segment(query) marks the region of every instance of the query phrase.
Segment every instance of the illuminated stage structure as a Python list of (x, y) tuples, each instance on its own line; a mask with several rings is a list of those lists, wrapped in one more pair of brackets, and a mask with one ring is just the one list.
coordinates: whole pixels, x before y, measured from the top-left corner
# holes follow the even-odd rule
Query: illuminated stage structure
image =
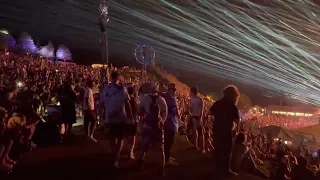
[(11, 49), (15, 47), (16, 45), (16, 40), (11, 36), (7, 30), (2, 29), (1, 31), (0, 29), (0, 49)]
[(143, 45), (139, 45), (135, 50), (134, 54), (137, 62), (139, 62), (141, 64), (142, 80), (145, 81), (146, 79), (147, 73), (146, 75), (147, 69), (147, 65), (152, 62), (155, 58), (155, 52), (151, 45), (144, 44)]
[(320, 108), (318, 107), (306, 107), (288, 106), (281, 106), (271, 105), (266, 108), (266, 112), (269, 114), (272, 114), (285, 115), (293, 117), (306, 117), (312, 119), (313, 119), (317, 118), (320, 112)]
[(108, 3), (107, 0), (101, 0), (100, 3), (99, 9), (100, 15), (99, 22), (99, 26), (101, 33), (101, 37), (100, 41), (101, 45), (102, 63), (107, 65), (107, 72), (104, 71), (106, 70), (102, 68), (101, 71), (101, 80), (103, 80), (106, 74), (104, 73), (107, 73), (107, 77), (109, 77), (109, 70), (108, 51), (108, 44), (107, 27), (106, 29), (107, 24), (109, 21), (108, 7)]

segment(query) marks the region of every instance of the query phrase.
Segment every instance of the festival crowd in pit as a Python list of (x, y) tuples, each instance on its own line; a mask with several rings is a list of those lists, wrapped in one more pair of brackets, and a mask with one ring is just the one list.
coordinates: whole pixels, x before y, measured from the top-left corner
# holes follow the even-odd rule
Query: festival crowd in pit
[(243, 116), (243, 121), (250, 124), (252, 127), (256, 127), (259, 128), (272, 125), (282, 127), (286, 129), (296, 129), (300, 128), (314, 125), (318, 124), (318, 120), (317, 119), (313, 119), (309, 117), (299, 117), (287, 115), (269, 114), (263, 114), (265, 115), (259, 114), (261, 115), (247, 115)]
[[(65, 129), (64, 138), (72, 135), (72, 126), (77, 120), (77, 116), (84, 116), (84, 126), (86, 137), (94, 142), (98, 141), (94, 137), (98, 119), (108, 127), (111, 148), (114, 155), (113, 164), (115, 169), (121, 167), (118, 160), (123, 147), (124, 139), (128, 138), (131, 149), (127, 159), (136, 159), (139, 165), (143, 165), (145, 156), (149, 149), (149, 145), (160, 144), (159, 150), (162, 157), (160, 163), (161, 175), (165, 175), (165, 170), (168, 164), (175, 165), (179, 163), (172, 157), (171, 152), (177, 134), (184, 136), (190, 141), (196, 151), (203, 153), (214, 151), (215, 174), (220, 177), (237, 176), (237, 173), (244, 172), (250, 173), (263, 178), (268, 178), (272, 180), (293, 179), (320, 179), (319, 172), (320, 159), (302, 145), (295, 149), (260, 134), (255, 137), (249, 130), (235, 125), (239, 123), (240, 117), (236, 106), (239, 96), (238, 89), (234, 86), (227, 86), (223, 91), (224, 97), (213, 104), (205, 101), (198, 93), (198, 89), (194, 87), (190, 88), (190, 92), (177, 92), (176, 84), (161, 82), (155, 82), (154, 78), (142, 84), (138, 74), (127, 76), (123, 75), (128, 73), (123, 69), (114, 69), (110, 75), (110, 82), (106, 81), (106, 71), (85, 66), (72, 64), (57, 63), (26, 55), (0, 54), (0, 61), (1, 88), (0, 111), (1, 126), (0, 131), (0, 172), (5, 173), (10, 172), (23, 153), (31, 150), (37, 146), (33, 140), (36, 133), (36, 127), (42, 123), (42, 116), (46, 114), (47, 105), (59, 102), (61, 107), (61, 116), (57, 127), (63, 124)], [(272, 125), (273, 118), (258, 117), (257, 124), (261, 127), (265, 121)], [(141, 136), (140, 142), (136, 143), (136, 135)], [(136, 152), (135, 144), (140, 146)], [(288, 124), (293, 123), (287, 120)]]

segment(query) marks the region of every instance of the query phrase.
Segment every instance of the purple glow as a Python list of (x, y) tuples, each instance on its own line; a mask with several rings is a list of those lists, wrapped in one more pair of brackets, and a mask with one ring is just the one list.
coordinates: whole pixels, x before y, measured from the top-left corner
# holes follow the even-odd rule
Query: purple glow
[(53, 58), (54, 56), (54, 49), (55, 51), (53, 44), (50, 42), (49, 41), (48, 45), (47, 45), (43, 47), (39, 50), (39, 55), (40, 55), (47, 58)]
[(34, 43), (33, 38), (32, 40), (31, 36), (26, 33), (22, 33), (19, 39), (19, 43), (20, 47), (23, 51), (33, 53), (37, 53), (38, 51), (38, 49)]
[(15, 39), (9, 34), (6, 34), (0, 33), (0, 49), (8, 48), (10, 49), (15, 47), (16, 43)]
[(60, 45), (56, 53), (56, 57), (59, 59), (66, 61), (68, 61), (72, 60), (72, 55), (68, 48), (66, 46), (62, 45)]

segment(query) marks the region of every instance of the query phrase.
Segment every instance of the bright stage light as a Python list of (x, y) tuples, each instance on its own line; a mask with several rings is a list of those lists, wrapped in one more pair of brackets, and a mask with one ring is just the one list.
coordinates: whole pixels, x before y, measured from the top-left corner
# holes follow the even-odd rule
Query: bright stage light
[(0, 30), (0, 33), (8, 35), (10, 33), (6, 30)]

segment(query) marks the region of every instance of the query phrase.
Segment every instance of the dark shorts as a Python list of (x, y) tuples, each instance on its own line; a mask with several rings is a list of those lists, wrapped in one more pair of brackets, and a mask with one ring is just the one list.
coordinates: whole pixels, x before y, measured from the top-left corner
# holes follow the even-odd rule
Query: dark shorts
[(160, 129), (156, 128), (152, 129), (148, 129), (144, 128), (143, 131), (142, 136), (142, 140), (141, 142), (144, 147), (146, 147), (151, 144), (160, 144), (160, 148), (161, 152), (164, 152), (164, 129), (162, 128)]
[(90, 111), (84, 110), (84, 122), (96, 122), (96, 116), (94, 112), (92, 111)]
[(136, 136), (137, 135), (137, 131), (138, 127), (137, 129), (137, 123), (133, 123), (135, 124), (127, 124), (127, 128), (126, 132), (127, 134), (125, 135), (130, 136)]
[(119, 124), (108, 124), (109, 134), (110, 137), (122, 138), (130, 136), (135, 136), (137, 133), (137, 124), (128, 124), (123, 123)]

